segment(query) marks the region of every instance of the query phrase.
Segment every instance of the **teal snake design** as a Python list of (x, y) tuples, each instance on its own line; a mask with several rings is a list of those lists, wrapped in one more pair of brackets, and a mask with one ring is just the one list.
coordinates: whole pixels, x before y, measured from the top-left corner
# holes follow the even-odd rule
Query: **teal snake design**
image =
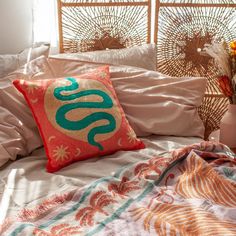
[(66, 115), (69, 111), (74, 110), (80, 108), (102, 108), (100, 109), (109, 108), (113, 108), (113, 102), (109, 95), (104, 92), (100, 90), (94, 90), (94, 89), (82, 91), (72, 94), (62, 94), (62, 92), (68, 92), (73, 91), (79, 88), (78, 82), (73, 78), (67, 78), (66, 80), (70, 81), (71, 85), (60, 87), (54, 89), (54, 95), (58, 100), (65, 101), (72, 101), (78, 98), (85, 97), (91, 95), (97, 95), (103, 98), (103, 102), (79, 102), (68, 104), (63, 105), (57, 110), (56, 115), (56, 121), (58, 125), (67, 130), (75, 131), (77, 130), (81, 130), (87, 127), (93, 123), (100, 120), (108, 120), (109, 124), (104, 125), (92, 128), (89, 132), (87, 137), (89, 144), (98, 147), (100, 151), (104, 150), (103, 146), (99, 143), (95, 141), (95, 136), (98, 134), (103, 134), (111, 132), (115, 130), (116, 126), (116, 121), (114, 117), (110, 114), (105, 112), (96, 112), (91, 114), (87, 116), (81, 120), (75, 121), (67, 120)]

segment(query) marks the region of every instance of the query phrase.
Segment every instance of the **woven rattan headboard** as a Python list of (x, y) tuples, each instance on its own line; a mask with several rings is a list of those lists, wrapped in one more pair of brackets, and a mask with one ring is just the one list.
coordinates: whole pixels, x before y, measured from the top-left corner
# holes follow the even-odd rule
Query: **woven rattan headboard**
[[(203, 104), (199, 109), (199, 113), (206, 127), (206, 137), (211, 132), (219, 127), (220, 120), (227, 108), (227, 99), (222, 96), (216, 81), (218, 72), (212, 60), (201, 52), (205, 43), (209, 43), (214, 39), (230, 41), (236, 38), (236, 0), (58, 0), (58, 7), (60, 39), (60, 52), (73, 52), (123, 48), (150, 42), (152, 37), (157, 44), (157, 70), (166, 74), (174, 76), (203, 76), (208, 78), (208, 84), (205, 98)], [(151, 23), (155, 24), (154, 26), (155, 30), (151, 36)], [(151, 14), (155, 15), (155, 22), (151, 22), (152, 17)]]
[(157, 44), (157, 68), (160, 72), (174, 76), (202, 76), (207, 77), (208, 81), (206, 95), (202, 105), (199, 109), (199, 113), (207, 129), (205, 136), (208, 136), (213, 130), (218, 129), (220, 120), (227, 109), (228, 100), (222, 95), (217, 82), (217, 76), (219, 72), (214, 64), (213, 60), (202, 51), (206, 43), (210, 43), (214, 40), (224, 40), (227, 42), (236, 39), (236, 0), (157, 0), (157, 4), (155, 28), (155, 37)]
[(100, 50), (109, 48), (110, 49), (114, 49), (123, 48), (150, 42), (151, 22), (151, 0), (130, 1), (126, 0), (110, 1), (104, 0), (98, 1), (84, 0), (58, 0), (59, 31), (60, 39), (60, 52), (71, 52)]

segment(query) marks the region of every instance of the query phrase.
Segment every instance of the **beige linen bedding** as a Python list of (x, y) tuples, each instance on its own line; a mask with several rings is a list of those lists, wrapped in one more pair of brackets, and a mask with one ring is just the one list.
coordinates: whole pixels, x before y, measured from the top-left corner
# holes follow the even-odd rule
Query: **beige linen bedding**
[(45, 169), (46, 161), (45, 151), (42, 148), (35, 151), (29, 156), (16, 161), (9, 164), (0, 170), (0, 225), (5, 218), (16, 213), (21, 208), (27, 205), (28, 207), (37, 203), (47, 196), (63, 193), (74, 188), (80, 188), (100, 178), (112, 175), (121, 168), (144, 159), (149, 159), (172, 150), (188, 145), (202, 141), (200, 138), (184, 137), (156, 136), (155, 135), (143, 139), (147, 147), (146, 149), (135, 151), (121, 151), (109, 156), (99, 158), (95, 158), (75, 163), (53, 174), (47, 173)]

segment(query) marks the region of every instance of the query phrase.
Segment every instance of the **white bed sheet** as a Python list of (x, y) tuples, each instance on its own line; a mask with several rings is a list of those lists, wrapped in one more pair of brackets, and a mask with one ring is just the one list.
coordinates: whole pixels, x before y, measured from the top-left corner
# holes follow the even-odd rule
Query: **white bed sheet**
[(87, 160), (74, 163), (53, 174), (46, 172), (45, 167), (47, 162), (44, 150), (43, 148), (34, 151), (31, 156), (23, 158), (10, 164), (0, 171), (0, 224), (6, 216), (15, 215), (17, 210), (18, 210), (26, 205), (29, 206), (41, 200), (47, 196), (63, 192), (83, 186), (103, 177), (112, 175), (120, 168), (127, 165), (132, 164), (141, 160), (151, 158), (181, 147), (202, 141), (201, 138), (187, 137), (153, 136), (143, 139), (146, 145), (146, 149), (135, 151), (121, 151), (109, 156), (98, 158), (94, 158)]

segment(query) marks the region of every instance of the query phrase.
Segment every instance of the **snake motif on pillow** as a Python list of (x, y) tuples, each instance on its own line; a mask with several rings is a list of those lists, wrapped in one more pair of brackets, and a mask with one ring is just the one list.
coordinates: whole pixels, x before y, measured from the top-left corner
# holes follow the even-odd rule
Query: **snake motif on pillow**
[(110, 155), (121, 150), (137, 150), (145, 147), (142, 141), (137, 138), (133, 130), (126, 119), (125, 114), (120, 104), (110, 78), (109, 65), (103, 67), (94, 69), (87, 73), (76, 76), (36, 80), (24, 80), (20, 79), (13, 82), (14, 86), (23, 94), (32, 112), (40, 132), (48, 160), (46, 168), (48, 172), (54, 172), (77, 161), (84, 160), (89, 158)]
[(87, 138), (88, 136), (88, 141), (91, 145), (96, 146), (101, 150), (104, 150), (101, 144), (95, 141), (95, 135), (100, 134), (109, 133), (115, 130), (116, 126), (116, 121), (114, 117), (110, 114), (105, 112), (95, 112), (87, 116), (81, 120), (73, 121), (66, 118), (66, 115), (69, 111), (80, 108), (102, 108), (100, 109), (108, 108), (112, 108), (113, 104), (112, 100), (104, 91), (93, 89), (78, 92), (73, 94), (63, 95), (62, 92), (65, 92), (77, 90), (79, 87), (79, 83), (73, 78), (68, 78), (66, 79), (72, 83), (68, 86), (59, 87), (55, 88), (54, 92), (54, 96), (59, 100), (64, 101), (72, 101), (79, 98), (92, 95), (97, 95), (103, 98), (103, 102), (86, 102), (82, 101), (82, 102), (75, 101), (74, 103), (66, 104), (62, 106), (57, 110), (56, 115), (56, 122), (63, 128), (69, 130), (81, 130), (87, 127), (91, 124), (99, 120), (105, 120), (109, 121), (109, 124), (96, 127), (92, 128), (89, 132)]

